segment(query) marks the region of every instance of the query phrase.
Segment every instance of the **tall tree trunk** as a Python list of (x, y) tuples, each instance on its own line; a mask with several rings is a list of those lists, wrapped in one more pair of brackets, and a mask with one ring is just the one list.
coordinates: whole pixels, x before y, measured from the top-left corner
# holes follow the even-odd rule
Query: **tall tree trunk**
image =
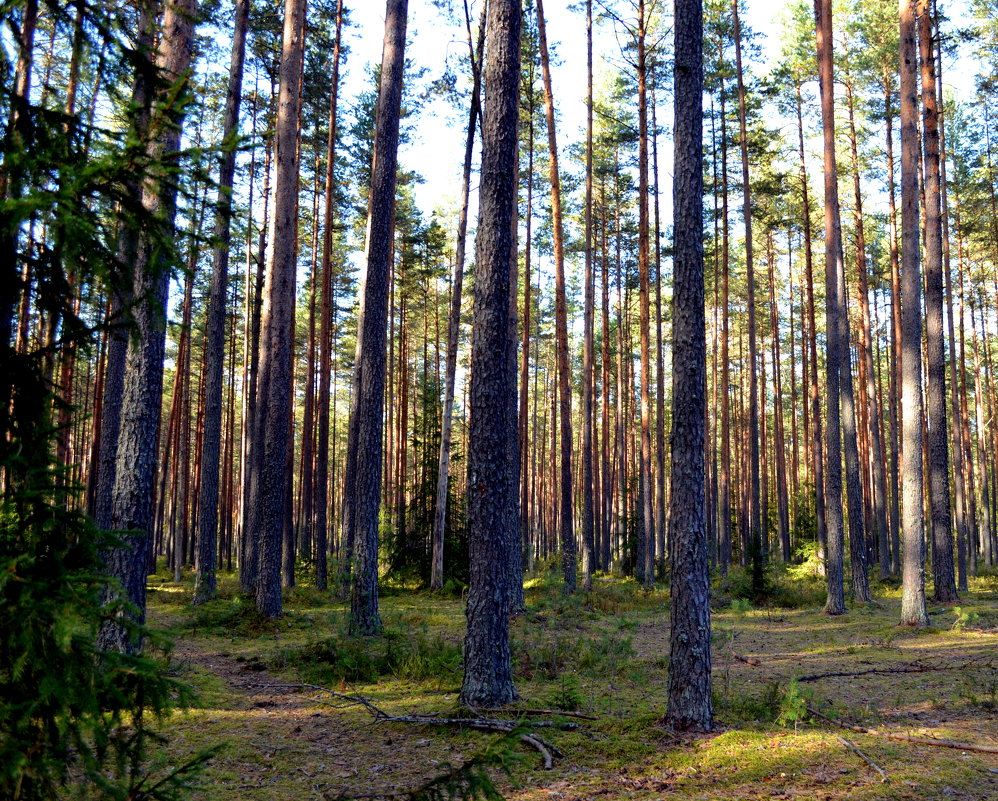
[(321, 261), (321, 304), (317, 412), (317, 446), (314, 495), (316, 540), (315, 544), (316, 588), (325, 591), (327, 584), (327, 574), (329, 487), (330, 382), (332, 370), (332, 343), (334, 320), (332, 244), (333, 246), (333, 218), (336, 194), (335, 173), (338, 93), (344, 8), (342, 0), (337, 0), (335, 42), (333, 51), (326, 156), (324, 205), (323, 210), (323, 241)]
[(225, 353), (225, 322), (228, 293), (228, 265), (231, 234), (232, 194), (241, 99), (246, 35), (249, 12), (249, 0), (237, 0), (232, 38), (231, 60), (222, 137), (224, 150), (219, 173), (212, 274), (206, 317), (205, 347), (206, 359), (205, 413), (197, 538), (198, 545), (197, 574), (193, 600), (195, 604), (210, 600), (216, 593), (215, 573), (217, 556), (218, 502), (222, 412), (222, 378)]
[(923, 138), (925, 177), (925, 304), (926, 326), (927, 399), (930, 502), (931, 506), (932, 558), (934, 585), (934, 600), (947, 603), (959, 600), (955, 583), (949, 483), (948, 430), (946, 418), (946, 369), (943, 316), (942, 209), (941, 205), (939, 113), (936, 88), (934, 32), (938, 32), (928, 0), (920, 0), (917, 7), (921, 64)]
[[(132, 533), (128, 546), (112, 549), (105, 558), (109, 575), (119, 580), (127, 598), (134, 606), (137, 621), (145, 621), (146, 581), (150, 550), (158, 434), (161, 411), (166, 320), (170, 267), (160, 245), (148, 233), (139, 238), (133, 273), (134, 297), (138, 299), (132, 310), (136, 331), (128, 343), (116, 459), (116, 474), (112, 502), (111, 527)], [(172, 0), (165, 9), (157, 61), (163, 80), (171, 84), (159, 90), (165, 95), (186, 80), (193, 48), (195, 0)], [(176, 207), (176, 189), (164, 175), (147, 174), (141, 189), (141, 202), (145, 213), (161, 227), (163, 236), (171, 237)], [(103, 626), (98, 641), (102, 650), (137, 651), (142, 645), (125, 627), (113, 623)], [(180, 145), (181, 125), (165, 125), (163, 134), (149, 146), (155, 162), (174, 157)]]
[(565, 593), (572, 594), (576, 589), (576, 546), (573, 521), (572, 436), (570, 372), (568, 345), (567, 307), (564, 264), (563, 229), (560, 175), (558, 163), (557, 141), (546, 29), (542, 0), (537, 0), (536, 5), (540, 52), (545, 99), (549, 154), (549, 168), (552, 204), (552, 230), (555, 269), (555, 318), (559, 408), (561, 477), (560, 486), (560, 534)]
[(807, 305), (807, 317), (810, 376), (809, 394), (811, 409), (811, 448), (812, 468), (815, 490), (815, 514), (819, 562), (824, 566), (827, 550), (827, 536), (824, 456), (821, 411), (821, 398), (818, 375), (816, 318), (816, 307), (814, 293), (814, 275), (809, 181), (806, 168), (803, 129), (801, 88), (799, 84), (796, 88), (796, 108), (802, 201), (804, 218), (803, 225)]
[(256, 462), (247, 518), (250, 528), (248, 532), (259, 544), (256, 590), (256, 609), (266, 617), (278, 617), (282, 610), (281, 579), (282, 548), (287, 509), (287, 488), (286, 474), (290, 437), (291, 396), (293, 388), (292, 357), (295, 300), (299, 172), (298, 132), (306, 0), (286, 0), (274, 150), (275, 175), (273, 182), (272, 215), (263, 298), (261, 341), (257, 385), (258, 412), (256, 429), (260, 436), (253, 448), (253, 457)]
[(672, 563), (669, 693), (666, 721), (677, 730), (708, 731), (712, 728), (710, 590), (705, 514), (704, 425), (706, 409), (706, 355), (703, 250), (702, 95), (702, 8), (699, 0), (680, 0), (676, 5), (675, 32), (675, 99), (673, 357), (672, 501), (670, 505), (670, 554)]
[(478, 232), (476, 240), (474, 321), (472, 343), (468, 469), (468, 518), (470, 573), (464, 658), (465, 670), (459, 702), (476, 707), (505, 705), (518, 697), (513, 684), (509, 641), (510, 581), (510, 551), (518, 541), (517, 476), (515, 470), (516, 417), (509, 412), (508, 398), (516, 393), (516, 336), (510, 320), (515, 294), (510, 264), (515, 251), (513, 227), (517, 214), (517, 134), (521, 12), (518, 0), (492, 0), (488, 8), (486, 56), (483, 71), (485, 104), (482, 131), (483, 139)]
[(382, 443), (383, 433), (387, 306), (393, 249), (396, 174), (408, 0), (388, 0), (379, 95), (375, 121), (375, 135), (368, 216), (367, 263), (358, 329), (350, 428), (351, 443), (348, 452), (347, 474), (352, 474), (352, 512), (347, 519), (347, 538), (353, 542), (350, 630), (354, 634), (370, 635), (381, 631), (381, 622), (378, 607), (378, 531), (382, 476)]
[[(485, 20), (483, 15), (479, 28), (477, 48), (471, 52), (473, 85), (466, 141), (462, 188), (462, 200), (456, 236), (456, 249), (447, 345), (444, 401), (441, 426), (441, 435), (432, 541), (431, 589), (440, 589), (443, 585), (443, 555), (446, 520), (451, 438), (457, 355), (459, 340), (470, 186), (476, 124), (480, 111), (480, 75), (478, 67), (484, 46)], [(465, 2), (465, 9), (469, 38), (469, 49), (471, 49), (470, 16)], [(525, 389), (522, 394), (524, 412), (526, 396)], [(529, 298), (529, 271), (527, 277), (527, 293)], [(524, 348), (524, 364), (527, 360), (527, 352)]]
[(868, 411), (868, 427), (872, 456), (868, 461), (872, 469), (873, 506), (878, 557), (881, 578), (886, 578), (890, 570), (890, 553), (886, 501), (886, 480), (881, 439), (880, 408), (876, 390), (876, 380), (872, 350), (872, 341), (866, 254), (866, 245), (854, 107), (853, 87), (851, 82), (846, 82), (849, 117), (850, 154), (852, 162), (856, 236), (856, 262), (860, 315), (860, 345), (859, 352), (865, 379), (863, 390), (866, 394), (866, 407)]
[(762, 509), (760, 463), (758, 378), (757, 374), (758, 356), (757, 349), (755, 283), (752, 232), (752, 203), (749, 170), (746, 98), (742, 60), (742, 47), (738, 6), (739, 0), (732, 0), (738, 93), (740, 141), (742, 168), (743, 212), (745, 228), (745, 253), (748, 315), (749, 375), (749, 425), (748, 429), (749, 445), (749, 531), (752, 569), (752, 584), (755, 594), (761, 594), (763, 588)]
[(727, 151), (728, 146), (726, 116), (726, 94), (722, 76), (720, 84), (721, 148), (722, 245), (721, 256), (722, 292), (721, 373), (721, 463), (719, 489), (720, 497), (720, 524), (719, 563), (721, 575), (727, 575), (732, 556), (731, 471), (731, 422), (730, 399), (731, 392), (730, 335), (730, 240)]
[(903, 286), (902, 319), (901, 407), (902, 415), (902, 479), (904, 552), (903, 556), (901, 624), (919, 627), (929, 625), (925, 596), (923, 523), (924, 488), (922, 470), (923, 451), (922, 424), (923, 409), (922, 378), (919, 225), (917, 97), (915, 11), (913, 0), (899, 0), (900, 28), (901, 122), (901, 204), (902, 208), (901, 265)]
[(593, 376), (594, 298), (592, 213), (593, 209), (593, 64), (592, 31), (592, 0), (586, 0), (587, 76), (587, 115), (585, 169), (585, 243), (583, 360), (582, 377), (582, 509), (583, 589), (588, 592), (592, 587), (592, 575), (595, 567), (593, 436)]

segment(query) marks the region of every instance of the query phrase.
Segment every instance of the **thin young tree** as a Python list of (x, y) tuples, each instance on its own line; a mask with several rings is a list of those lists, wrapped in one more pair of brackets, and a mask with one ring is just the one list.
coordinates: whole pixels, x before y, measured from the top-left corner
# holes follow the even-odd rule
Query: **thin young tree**
[(595, 559), (594, 458), (593, 433), (594, 429), (593, 410), (593, 371), (595, 292), (593, 262), (593, 78), (592, 0), (586, 1), (587, 83), (587, 112), (585, 166), (585, 241), (582, 406), (582, 496), (583, 590), (591, 590)]
[(345, 517), (347, 539), (353, 542), (353, 565), (351, 569), (351, 600), (350, 629), (353, 634), (370, 635), (382, 630), (378, 602), (378, 527), (382, 483), (383, 431), (386, 361), (386, 335), (389, 287), (393, 253), (396, 176), (408, 0), (388, 0), (378, 101), (375, 116), (375, 129), (367, 223), (366, 266), (358, 327), (350, 426), (346, 471), (349, 476), (350, 510)]
[(569, 361), (566, 286), (565, 281), (563, 230), (560, 173), (558, 163), (557, 140), (548, 45), (542, 0), (536, 1), (540, 53), (544, 91), (549, 153), (549, 169), (551, 193), (552, 233), (555, 269), (555, 317), (560, 439), (560, 480), (559, 522), (565, 592), (570, 594), (576, 591), (576, 545), (574, 532), (573, 509), (574, 499), (572, 465), (571, 375)]
[(702, 37), (702, 6), (700, 0), (677, 0), (675, 22), (675, 84), (673, 368), (672, 492), (670, 507), (670, 553), (672, 570), (669, 693), (666, 721), (677, 730), (708, 731), (712, 728), (710, 590), (705, 500), (706, 339), (704, 301), (702, 108), (703, 66)]
[(472, 336), (467, 489), (470, 573), (461, 704), (474, 707), (490, 707), (509, 703), (517, 698), (512, 676), (509, 631), (511, 550), (519, 544), (516, 460), (517, 419), (509, 410), (508, 398), (516, 393), (516, 336), (513, 324), (515, 288), (510, 264), (515, 252), (514, 226), (517, 214), (517, 165), (521, 10), (519, 0), (491, 0), (488, 7), (486, 52), (483, 67), (484, 106), (478, 231), (476, 241), (474, 318)]
[(745, 230), (745, 252), (747, 295), (749, 360), (748, 435), (749, 477), (748, 489), (749, 511), (749, 549), (751, 554), (753, 590), (760, 593), (763, 588), (762, 499), (761, 495), (758, 381), (757, 371), (758, 359), (757, 347), (754, 254), (752, 231), (752, 202), (748, 148), (747, 119), (747, 101), (743, 69), (741, 28), (738, 7), (739, 0), (732, 0), (732, 8), (736, 62), (736, 75), (738, 94), (740, 142), (742, 169), (743, 212)]
[(444, 548), (454, 396), (460, 325), (472, 164), (477, 120), (480, 114), (480, 75), (478, 67), (484, 43), (485, 21), (484, 15), (479, 28), (477, 53), (471, 44), (470, 15), (465, 1), (465, 12), (468, 31), (473, 83), (465, 148), (462, 182), (462, 197), (456, 236), (456, 248), (450, 312), (448, 322), (444, 400), (441, 425), (441, 435), (432, 541), (430, 589), (439, 589), (443, 587)]
[(317, 403), (317, 444), (316, 453), (314, 503), (316, 542), (315, 546), (316, 588), (326, 590), (328, 567), (329, 454), (330, 410), (330, 383), (332, 372), (332, 360), (334, 316), (333, 287), (333, 217), (335, 205), (335, 173), (340, 64), (342, 49), (342, 35), (344, 11), (344, 0), (337, 0), (335, 41), (333, 53), (326, 153), (324, 202), (323, 211), (323, 240), (321, 262), (321, 299), (319, 361)]
[(197, 604), (212, 599), (216, 592), (216, 572), (219, 482), (222, 421), (223, 364), (225, 359), (225, 328), (228, 293), (228, 265), (231, 235), (232, 191), (235, 168), (247, 26), (249, 14), (249, 0), (237, 0), (232, 38), (231, 59), (222, 136), (224, 149), (219, 172), (213, 255), (213, 267), (206, 319), (205, 403), (201, 455), (202, 470), (198, 503), (196, 581), (193, 602)]

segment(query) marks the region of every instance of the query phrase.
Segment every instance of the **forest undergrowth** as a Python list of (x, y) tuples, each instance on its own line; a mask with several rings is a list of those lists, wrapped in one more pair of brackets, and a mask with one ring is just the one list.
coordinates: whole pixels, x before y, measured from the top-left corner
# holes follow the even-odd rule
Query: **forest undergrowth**
[[(926, 745), (843, 729), (816, 714), (880, 732), (998, 747), (998, 573), (976, 578), (958, 606), (930, 606), (931, 627), (921, 631), (898, 628), (899, 590), (881, 584), (873, 604), (851, 605), (846, 616), (822, 615), (823, 578), (779, 568), (769, 575), (767, 600), (748, 600), (749, 579), (738, 569), (714, 584), (713, 639), (715, 733), (680, 738), (661, 725), (667, 688), (669, 614), (667, 589), (644, 590), (631, 580), (597, 576), (593, 591), (566, 598), (554, 572), (537, 573), (526, 580), (526, 611), (512, 625), (513, 662), (521, 710), (544, 710), (524, 717), (572, 726), (542, 728), (544, 740), (560, 753), (546, 771), (536, 750), (517, 748), (496, 784), (506, 799), (740, 799), (763, 798), (852, 799), (998, 799), (998, 754)], [(343, 697), (362, 697), (385, 715), (457, 715), (464, 613), (460, 595), (388, 589), (381, 599), (386, 634), (371, 638), (348, 637), (345, 604), (306, 588), (291, 589), (283, 618), (265, 622), (242, 597), (235, 576), (222, 577), (220, 599), (191, 608), (192, 577), (175, 584), (165, 572), (153, 578), (150, 590), (150, 619), (174, 635), (173, 670), (197, 689), (201, 703), (167, 721), (168, 746), (175, 761), (216, 742), (224, 747), (208, 766), (196, 800), (392, 798), (468, 761), (500, 735), (451, 727), (380, 721), (370, 708)], [(477, 709), (482, 716), (515, 720), (517, 715)]]

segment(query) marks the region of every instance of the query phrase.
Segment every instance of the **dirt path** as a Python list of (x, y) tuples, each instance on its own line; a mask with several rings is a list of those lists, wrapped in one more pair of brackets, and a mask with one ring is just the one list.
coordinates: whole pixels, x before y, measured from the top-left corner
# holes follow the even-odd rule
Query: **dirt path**
[(212, 786), (194, 797), (217, 799), (319, 799), (408, 788), (435, 774), (434, 766), (462, 757), (438, 737), (431, 740), (416, 730), (402, 733), (375, 723), (367, 709), (311, 688), (295, 686), (267, 671), (260, 660), (206, 651), (189, 642), (178, 639), (173, 650), (174, 662), (200, 686), (221, 682), (222, 688), (206, 695), (225, 698), (218, 708), (199, 709), (185, 713), (179, 726), (191, 740), (197, 731), (211, 742), (225, 742), (223, 752), (212, 760)]

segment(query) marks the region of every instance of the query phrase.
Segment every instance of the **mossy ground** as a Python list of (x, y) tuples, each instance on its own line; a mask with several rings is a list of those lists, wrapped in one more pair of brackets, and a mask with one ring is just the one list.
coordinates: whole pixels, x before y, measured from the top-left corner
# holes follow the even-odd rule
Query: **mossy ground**
[[(668, 591), (644, 591), (631, 581), (600, 576), (591, 593), (565, 598), (553, 573), (528, 578), (525, 613), (512, 624), (515, 679), (525, 707), (572, 710), (598, 716), (572, 731), (545, 730), (544, 736), (565, 753), (550, 772), (541, 769), (535, 752), (525, 752), (512, 771), (517, 784), (501, 783), (507, 799), (532, 799), (998, 799), (998, 756), (906, 743), (840, 730), (806, 719), (805, 705), (852, 723), (912, 734), (998, 746), (998, 587), (990, 578), (974, 581), (958, 609), (930, 606), (932, 627), (921, 632), (898, 627), (899, 591), (879, 586), (876, 605), (854, 605), (840, 618), (821, 615), (821, 580), (805, 575), (773, 574), (770, 597), (803, 607), (753, 606), (737, 598), (743, 583), (739, 574), (716, 583), (713, 619), (716, 733), (693, 738), (676, 736), (659, 722), (665, 711), (668, 659)], [(260, 621), (230, 575), (221, 580), (221, 598), (199, 608), (189, 607), (191, 585), (156, 577), (150, 587), (150, 620), (175, 633), (174, 668), (200, 692), (200, 707), (174, 714), (165, 724), (167, 756), (176, 761), (208, 745), (223, 743), (193, 797), (202, 801), (329, 798), (410, 788), (481, 749), (491, 735), (440, 728), (373, 722), (369, 711), (314, 690), (277, 686), (301, 681), (364, 697), (390, 713), (454, 711), (460, 684), (460, 646), (465, 622), (461, 598), (411, 591), (387, 591), (380, 601), (386, 636), (363, 639), (346, 637), (346, 606), (329, 595), (298, 587), (287, 594), (284, 618)], [(828, 678), (791, 684), (793, 678), (918, 663), (959, 669)], [(839, 738), (843, 735), (888, 774), (887, 784)]]

